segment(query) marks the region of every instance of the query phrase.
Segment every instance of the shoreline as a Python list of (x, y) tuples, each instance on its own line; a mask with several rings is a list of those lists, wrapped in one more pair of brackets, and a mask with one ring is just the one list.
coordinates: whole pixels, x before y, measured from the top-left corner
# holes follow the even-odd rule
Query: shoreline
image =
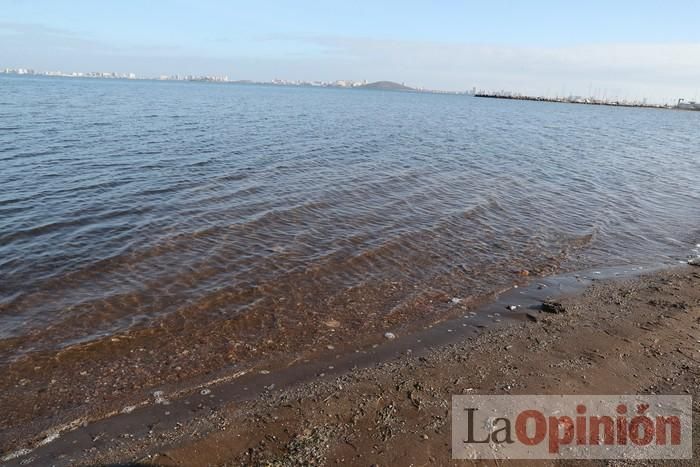
[(487, 93), (477, 93), (473, 96), (479, 98), (513, 100), (571, 104), (602, 106), (633, 108), (655, 109), (664, 110), (684, 110), (667, 104), (652, 104), (634, 103), (614, 101), (588, 100), (581, 100), (565, 98), (558, 98), (512, 95), (506, 95)]
[[(612, 291), (628, 290), (624, 300), (645, 299), (654, 294), (677, 295), (666, 283), (669, 277), (690, 287), (683, 288), (686, 317), (698, 315), (700, 271), (692, 267), (681, 267), (646, 273), (633, 279), (614, 269), (590, 276), (572, 275), (555, 287), (541, 283), (555, 279), (539, 279), (527, 287), (507, 291), (481, 310), (492, 322), (457, 326), (462, 321), (477, 320), (470, 314), (435, 325), (364, 352), (350, 354), (348, 358), (303, 363), (287, 370), (228, 375), (229, 380), (212, 381), (179, 394), (161, 393), (162, 400), (89, 424), (85, 427), (54, 434), (57, 440), (38, 447), (28, 458), (42, 459), (70, 453), (79, 457), (63, 457), (64, 461), (102, 463), (140, 460), (159, 465), (188, 465), (194, 462), (227, 462), (254, 451), (251, 463), (292, 455), (295, 439), (306, 439), (303, 431), (288, 429), (282, 434), (273, 419), (284, 417), (286, 426), (306, 425), (307, 415), (335, 411), (334, 421), (342, 425), (346, 437), (356, 432), (343, 421), (352, 416), (352, 399), (357, 405), (366, 399), (367, 382), (387, 384), (398, 375), (424, 386), (438, 381), (454, 390), (472, 377), (474, 369), (468, 363), (493, 373), (508, 368), (494, 362), (478, 362), (478, 354), (484, 355), (486, 343), (496, 343), (499, 357), (512, 363), (520, 347), (525, 360), (532, 357), (527, 346), (533, 333), (551, 338), (553, 333), (567, 332), (563, 324), (583, 324), (608, 334), (617, 327), (604, 312), (615, 308)], [(571, 311), (560, 316), (535, 311), (543, 297), (564, 295), (562, 303)], [(413, 397), (404, 398), (388, 385), (378, 396), (388, 390), (396, 410), (416, 404)], [(512, 393), (536, 389), (528, 385), (520, 386), (514, 381), (487, 393)], [(645, 317), (663, 314), (669, 299), (653, 298), (660, 306), (646, 305)], [(382, 465), (402, 462), (384, 450), (369, 458)], [(436, 428), (434, 434), (420, 434), (419, 443), (433, 445), (432, 438), (443, 440), (445, 432)], [(259, 425), (238, 425), (242, 417), (247, 419), (256, 414)], [(511, 315), (503, 303), (522, 302), (522, 306)], [(291, 416), (285, 407), (291, 400), (302, 409)], [(594, 306), (591, 296), (605, 305), (584, 314), (582, 308)], [(448, 445), (436, 457), (445, 463), (450, 459)], [(308, 437), (324, 434), (325, 427), (318, 424)], [(163, 449), (170, 449), (166, 457), (148, 458)], [(444, 400), (433, 396), (432, 404), (442, 409)], [(352, 459), (360, 465), (372, 464), (367, 458)], [(378, 441), (370, 436), (374, 444), (365, 446), (369, 455)], [(473, 390), (486, 389), (485, 385), (469, 383)], [(347, 457), (346, 447), (336, 446), (337, 452)], [(616, 390), (622, 394), (626, 388), (642, 387), (629, 384)], [(269, 435), (275, 438), (274, 449), (268, 447)], [(261, 417), (262, 412), (279, 414), (271, 418)], [(588, 355), (576, 347), (577, 358)], [(327, 451), (322, 458), (329, 462), (333, 457)], [(634, 316), (626, 328), (633, 325), (640, 316)], [(600, 343), (604, 353), (614, 351)], [(697, 385), (688, 389), (697, 396)], [(364, 440), (365, 430), (355, 433)], [(405, 436), (407, 419), (400, 431)], [(11, 461), (22, 461), (27, 456), (19, 456)], [(404, 452), (415, 440), (398, 450)], [(88, 433), (103, 433), (96, 438)], [(214, 455), (202, 454), (213, 449)], [(581, 383), (574, 378), (570, 383)], [(564, 386), (555, 386), (564, 392)], [(449, 432), (449, 425), (442, 425)]]

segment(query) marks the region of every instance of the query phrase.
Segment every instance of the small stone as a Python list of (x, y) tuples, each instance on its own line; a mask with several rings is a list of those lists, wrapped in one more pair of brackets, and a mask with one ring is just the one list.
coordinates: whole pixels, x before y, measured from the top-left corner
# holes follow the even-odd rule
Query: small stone
[(524, 270), (519, 271), (519, 275), (524, 276), (529, 276), (530, 272), (528, 270), (522, 269)]
[(428, 440), (429, 438), (427, 434), (423, 434), (425, 435), (422, 435), (422, 439), (424, 440)]
[(332, 345), (328, 345), (325, 347), (329, 350), (333, 350), (336, 348)]
[(545, 300), (542, 305), (542, 311), (547, 313), (558, 314), (565, 313), (566, 309), (561, 303), (551, 300)]
[(394, 333), (390, 332), (386, 332), (384, 335), (385, 338), (391, 340), (395, 339), (396, 337), (396, 335)]
[(154, 401), (156, 404), (169, 405), (170, 402), (165, 398), (164, 393), (163, 391), (154, 391), (153, 393)]
[(327, 327), (332, 328), (336, 328), (340, 327), (341, 323), (338, 320), (332, 319), (330, 320), (329, 320), (324, 323)]

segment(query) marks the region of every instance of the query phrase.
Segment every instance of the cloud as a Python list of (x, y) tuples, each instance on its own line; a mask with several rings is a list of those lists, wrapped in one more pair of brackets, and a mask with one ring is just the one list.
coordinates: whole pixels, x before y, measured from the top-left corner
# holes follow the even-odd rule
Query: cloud
[(79, 51), (100, 50), (104, 51), (109, 50), (114, 50), (115, 48), (106, 43), (99, 41), (85, 38), (73, 31), (36, 24), (8, 22), (0, 22), (0, 35), (4, 36), (1, 45), (6, 49), (14, 47), (44, 47), (50, 50), (55, 48), (72, 49)]
[(390, 74), (396, 79), (423, 86), (453, 89), (464, 89), (474, 86), (490, 89), (502, 89), (543, 94), (567, 92), (585, 94), (596, 89), (618, 94), (622, 97), (644, 97), (670, 98), (678, 93), (696, 93), (700, 77), (700, 43), (654, 44), (632, 43), (579, 45), (563, 47), (531, 47), (500, 44), (471, 44), (406, 41), (324, 36), (271, 36), (264, 39), (275, 41), (295, 41), (311, 44), (320, 51), (319, 62), (324, 61), (330, 66), (360, 70), (373, 74)]
[(227, 74), (237, 79), (266, 80), (276, 78), (307, 80), (364, 79), (371, 80), (393, 80), (420, 87), (450, 90), (482, 89), (501, 90), (543, 95), (590, 95), (636, 99), (646, 97), (658, 101), (675, 101), (678, 97), (698, 98), (700, 83), (700, 43), (639, 43), (585, 44), (560, 47), (541, 47), (516, 45), (415, 41), (352, 37), (279, 34), (269, 34), (226, 43), (216, 39), (210, 48), (198, 49), (170, 44), (114, 44), (92, 38), (78, 32), (34, 24), (0, 22), (0, 66), (15, 66), (82, 71), (100, 69), (155, 75), (164, 74)]

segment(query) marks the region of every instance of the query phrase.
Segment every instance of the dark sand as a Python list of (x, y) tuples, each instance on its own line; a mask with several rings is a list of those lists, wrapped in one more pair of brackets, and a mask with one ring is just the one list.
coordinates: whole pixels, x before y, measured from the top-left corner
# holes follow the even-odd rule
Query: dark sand
[[(456, 465), (469, 463), (451, 460), (449, 407), (452, 394), (690, 394), (697, 400), (700, 382), (700, 267), (683, 267), (631, 279), (596, 281), (582, 293), (558, 298), (567, 311), (561, 314), (533, 312), (534, 320), (515, 321), (486, 329), (477, 336), (465, 335), (444, 345), (403, 352), (402, 356), (366, 368), (312, 375), (304, 382), (286, 385), (275, 381), (274, 372), (258, 398), (220, 398), (219, 385), (208, 386), (200, 393), (185, 395), (186, 412), (180, 402), (150, 405), (146, 409), (112, 417), (108, 423), (89, 424), (10, 462), (30, 461), (36, 464), (93, 464), (139, 462), (148, 465)], [(576, 461), (574, 465), (624, 465), (623, 461)], [(694, 430), (698, 433), (698, 401), (694, 401)], [(677, 465), (698, 465), (693, 461), (678, 461)], [(518, 465), (545, 465), (541, 460)], [(695, 457), (699, 454), (696, 434), (694, 442)], [(653, 465), (670, 465), (667, 460)]]

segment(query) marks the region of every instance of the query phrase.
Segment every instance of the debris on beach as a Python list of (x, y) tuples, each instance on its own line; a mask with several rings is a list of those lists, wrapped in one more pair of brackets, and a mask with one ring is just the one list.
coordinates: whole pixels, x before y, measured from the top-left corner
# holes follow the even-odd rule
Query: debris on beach
[(520, 306), (516, 305), (510, 305), (506, 306), (506, 310), (507, 309), (511, 311), (515, 311)]
[(689, 259), (687, 262), (689, 265), (696, 266), (700, 266), (700, 257), (694, 257), (696, 258)]
[(543, 302), (541, 309), (547, 313), (558, 314), (564, 313), (568, 310), (559, 302), (548, 299)]
[(159, 390), (154, 392), (153, 393), (154, 400), (155, 404), (169, 405), (170, 402), (165, 398), (164, 393), (164, 392)]
[(384, 335), (385, 338), (389, 340), (392, 340), (396, 338), (396, 335), (394, 333), (390, 332), (386, 332)]
[(455, 297), (454, 297), (450, 299), (450, 303), (456, 305), (456, 304), (460, 304), (463, 300), (463, 299)]

